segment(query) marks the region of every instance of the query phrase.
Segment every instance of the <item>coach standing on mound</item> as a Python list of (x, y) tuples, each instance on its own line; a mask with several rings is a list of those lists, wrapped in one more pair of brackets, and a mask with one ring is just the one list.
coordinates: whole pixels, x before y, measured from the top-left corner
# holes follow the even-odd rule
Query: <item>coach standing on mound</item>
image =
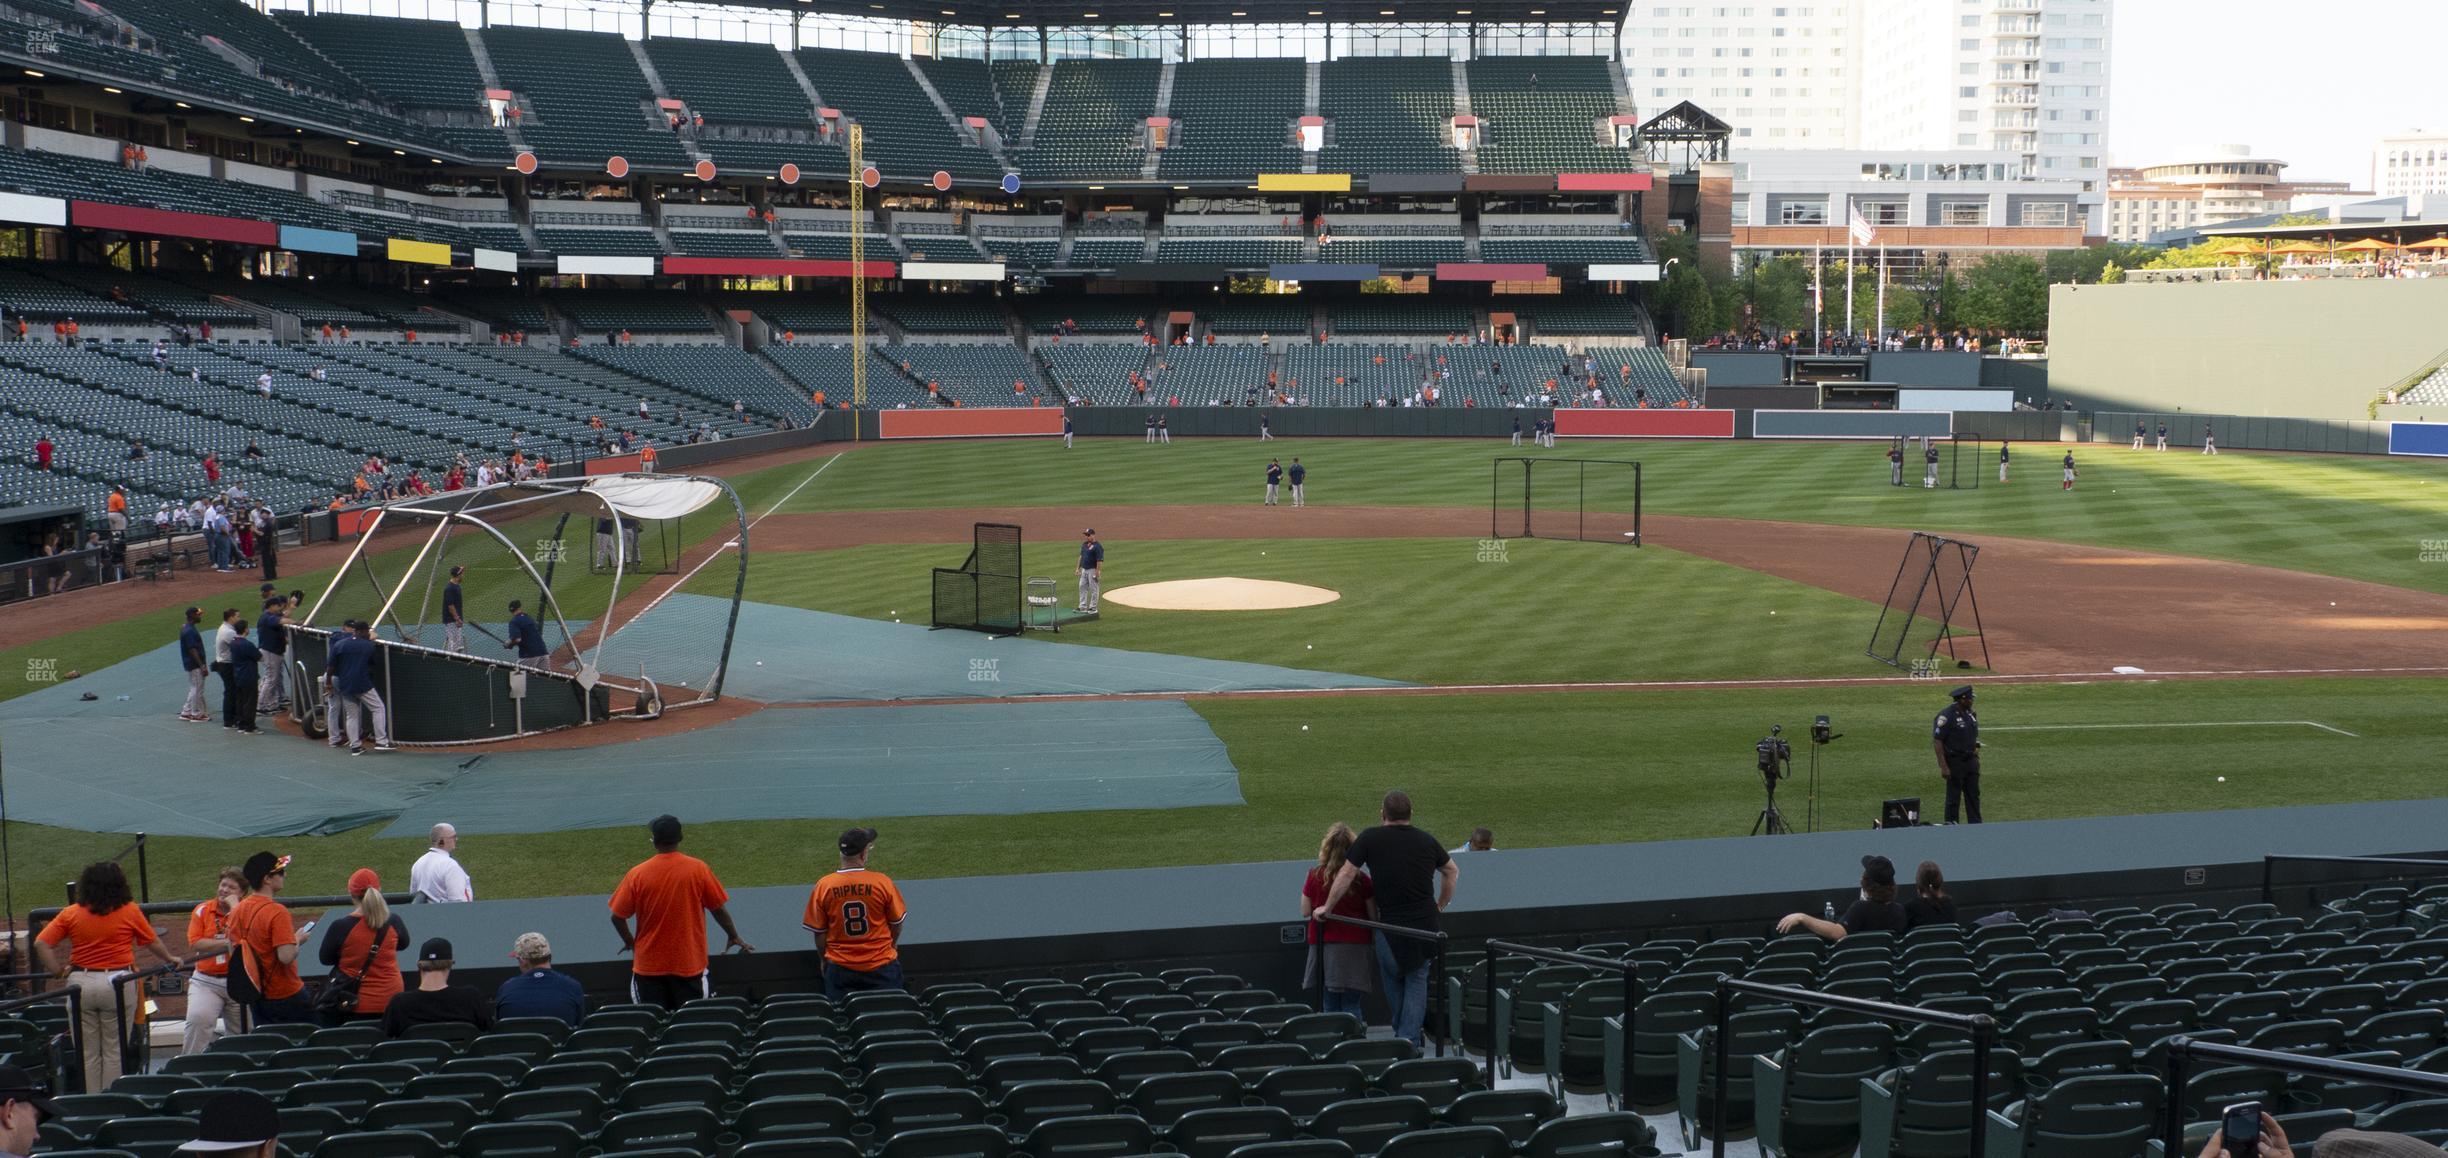
[[(705, 926), (708, 913), (727, 935), (727, 948), (752, 953), (755, 948), (740, 937), (727, 910), (728, 893), (704, 861), (679, 852), (683, 831), (676, 817), (666, 814), (653, 819), (648, 830), (656, 854), (630, 869), (610, 899), (611, 921), (626, 952), (633, 952), (631, 1001), (676, 1009), (688, 1000), (711, 996)], [(629, 922), (633, 917), (637, 923), (634, 936)]]
[(1950, 824), (1957, 823), (1960, 803), (1965, 819), (1972, 824), (1982, 824), (1978, 724), (1973, 704), (1975, 689), (1971, 684), (1953, 689), (1951, 704), (1936, 716), (1933, 729), (1933, 746), (1945, 784), (1945, 821)]
[(1097, 612), (1101, 591), (1101, 566), (1105, 550), (1096, 537), (1096, 532), (1092, 527), (1083, 530), (1083, 540), (1080, 551), (1077, 570), (1077, 611), (1091, 613)]

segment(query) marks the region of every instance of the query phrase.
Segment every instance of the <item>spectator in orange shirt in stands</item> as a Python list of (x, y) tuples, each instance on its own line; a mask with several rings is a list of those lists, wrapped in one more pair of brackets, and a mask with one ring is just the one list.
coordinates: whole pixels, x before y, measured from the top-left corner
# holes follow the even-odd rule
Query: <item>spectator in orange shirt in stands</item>
[(656, 469), (658, 454), (652, 442), (645, 442), (639, 452), (641, 467), (644, 471), (651, 473)]
[[(342, 324), (339, 329), (339, 334), (341, 341), (346, 342), (351, 340), (351, 332), (347, 324)], [(207, 340), (211, 339), (209, 324), (204, 324), (202, 335)]]
[[(704, 861), (679, 852), (684, 830), (676, 818), (665, 814), (649, 824), (655, 855), (628, 871), (609, 901), (612, 922), (626, 950), (632, 952), (631, 1001), (675, 1009), (688, 1000), (711, 995), (704, 923), (708, 913), (725, 933), (728, 948), (751, 953), (755, 948), (740, 937), (727, 910), (728, 893)], [(637, 921), (634, 936), (629, 921)]]
[(628, 346), (632, 344), (631, 332), (625, 328), (619, 333), (619, 344), (623, 346)]
[(335, 333), (333, 326), (327, 321), (320, 326), (320, 334), (321, 340), (328, 343), (333, 340)]
[(791, 330), (787, 329), (783, 333), (782, 340), (785, 345), (795, 344), (795, 332)]
[(816, 390), (812, 394), (811, 398), (812, 404), (821, 409), (826, 405), (826, 396), (824, 391), (820, 390)]
[(418, 339), (417, 331), (410, 329), (404, 332), (404, 341), (413, 345)]
[[(119, 1077), (121, 1042), (126, 1030), (119, 1020), (117, 990), (111, 975), (135, 968), (135, 948), (144, 947), (165, 966), (177, 962), (162, 946), (151, 924), (132, 899), (124, 873), (116, 862), (100, 861), (86, 866), (77, 883), (75, 903), (60, 912), (38, 936), (33, 953), (43, 970), (70, 984), (79, 994), (86, 1089), (103, 1090)], [(71, 943), (69, 961), (54, 966), (53, 954), (63, 938)]]

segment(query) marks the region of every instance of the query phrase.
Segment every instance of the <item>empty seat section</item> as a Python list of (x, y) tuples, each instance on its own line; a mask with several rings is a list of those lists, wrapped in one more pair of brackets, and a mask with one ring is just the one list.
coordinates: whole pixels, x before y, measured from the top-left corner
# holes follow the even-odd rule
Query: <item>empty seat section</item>
[(1227, 179), (1245, 182), (1257, 173), (1300, 172), (1302, 157), (1290, 134), (1305, 105), (1306, 61), (1290, 59), (1219, 59), (1181, 63), (1176, 67), (1168, 107), (1173, 129), (1159, 164), (1159, 175), (1172, 179)]
[(517, 123), (521, 137), (546, 165), (600, 171), (611, 156), (621, 156), (634, 165), (676, 171), (692, 163), (676, 135), (662, 119), (649, 113), (654, 94), (625, 41), (616, 34), (496, 26), (480, 33), (499, 80), (522, 98), (524, 114)]
[(1355, 57), (1321, 63), (1319, 109), (1328, 121), (1328, 143), (1319, 156), (1320, 172), (1458, 173), (1461, 154), (1452, 147), (1450, 123), (1454, 113), (1452, 62), (1442, 57)]
[(1021, 163), (1031, 176), (1052, 179), (1136, 176), (1141, 170), (1145, 155), (1145, 119), (1153, 114), (1163, 65), (1156, 60), (1064, 60), (1054, 63), (1050, 87), (1033, 141)]

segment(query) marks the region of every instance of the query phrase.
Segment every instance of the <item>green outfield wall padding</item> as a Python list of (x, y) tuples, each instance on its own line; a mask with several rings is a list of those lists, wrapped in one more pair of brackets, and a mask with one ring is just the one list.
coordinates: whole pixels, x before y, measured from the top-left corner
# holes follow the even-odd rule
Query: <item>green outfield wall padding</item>
[[(1756, 438), (1879, 439), (1898, 437), (1947, 437), (1956, 426), (1953, 411), (1761, 410), (1752, 412), (1751, 435)], [(1966, 415), (1967, 421), (1976, 421), (1980, 415)]]

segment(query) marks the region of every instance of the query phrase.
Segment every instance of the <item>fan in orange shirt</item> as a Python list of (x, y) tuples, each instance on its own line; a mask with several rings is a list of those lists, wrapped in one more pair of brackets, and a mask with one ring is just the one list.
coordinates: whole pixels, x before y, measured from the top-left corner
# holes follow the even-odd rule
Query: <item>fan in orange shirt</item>
[[(688, 1000), (711, 996), (704, 917), (710, 914), (729, 939), (726, 947), (754, 953), (754, 947), (740, 938), (727, 909), (728, 893), (704, 861), (678, 852), (684, 830), (675, 816), (657, 816), (648, 826), (656, 855), (629, 870), (610, 899), (611, 919), (626, 951), (633, 951), (631, 1000), (675, 1009)], [(638, 921), (634, 937), (629, 923), (633, 917)]]
[[(136, 949), (142, 947), (165, 966), (177, 961), (165, 948), (139, 906), (132, 902), (126, 877), (117, 862), (102, 861), (87, 865), (77, 883), (75, 903), (62, 910), (40, 933), (32, 952), (39, 965), (78, 991), (86, 1089), (103, 1090), (121, 1075), (121, 1045), (128, 1029), (119, 1020), (120, 1001), (111, 975), (133, 969)], [(66, 964), (53, 965), (55, 948), (63, 938), (72, 944)]]
[(853, 827), (839, 837), (840, 869), (820, 879), (812, 889), (802, 920), (824, 957), (823, 973), (827, 994), (839, 1006), (852, 991), (897, 990), (905, 988), (896, 948), (906, 916), (906, 903), (891, 878), (866, 866), (878, 832), (873, 827)]

